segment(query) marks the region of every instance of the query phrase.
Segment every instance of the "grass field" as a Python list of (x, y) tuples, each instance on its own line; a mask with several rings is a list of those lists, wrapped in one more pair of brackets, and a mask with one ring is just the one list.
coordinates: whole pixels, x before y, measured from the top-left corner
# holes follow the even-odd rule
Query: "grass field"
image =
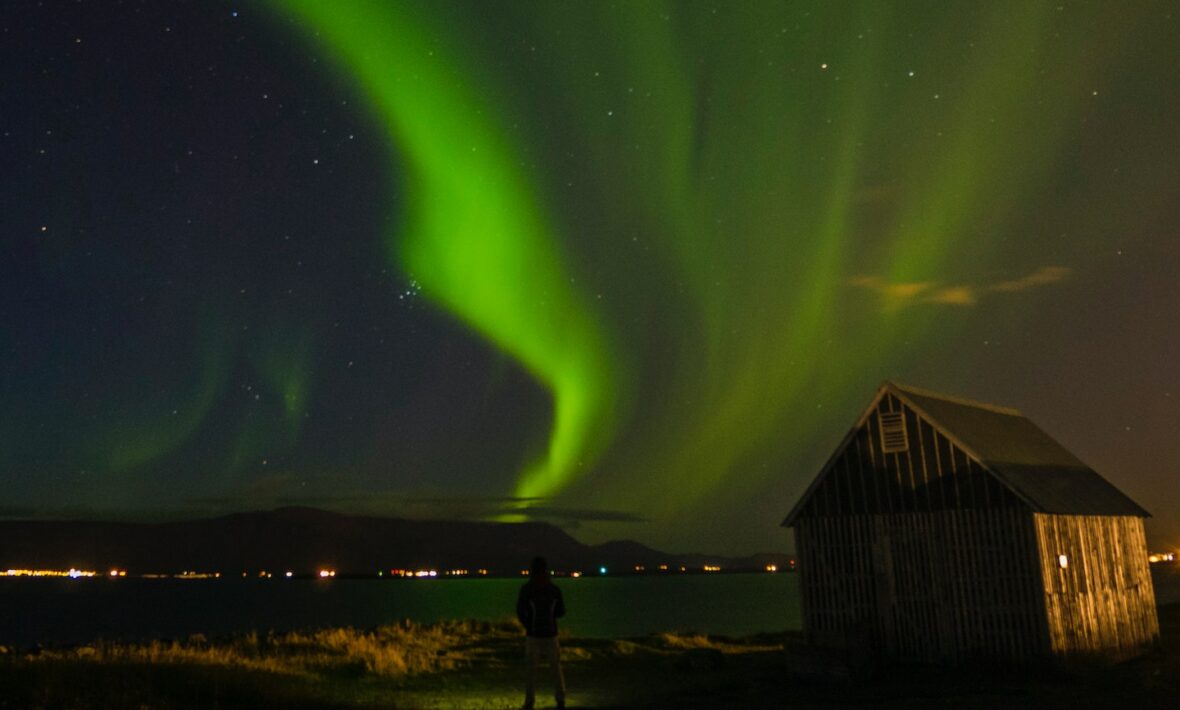
[[(372, 630), (337, 629), (276, 635), (253, 634), (215, 641), (197, 637), (180, 641), (143, 644), (106, 644), (31, 652), (0, 651), (0, 708), (519, 708), (522, 698), (522, 641), (514, 623), (505, 623), (453, 622), (430, 625), (399, 624)], [(790, 679), (788, 649), (798, 649), (798, 636), (784, 633), (735, 639), (668, 634), (625, 640), (562, 639), (570, 707), (600, 708), (625, 707), (702, 708), (710, 707), (1026, 708), (1171, 708), (1180, 706), (1180, 604), (1161, 607), (1162, 644), (1158, 651), (1132, 662), (1114, 666), (1078, 664), (1027, 671), (882, 669), (860, 682), (807, 682)], [(539, 707), (552, 706), (548, 687), (542, 684)]]

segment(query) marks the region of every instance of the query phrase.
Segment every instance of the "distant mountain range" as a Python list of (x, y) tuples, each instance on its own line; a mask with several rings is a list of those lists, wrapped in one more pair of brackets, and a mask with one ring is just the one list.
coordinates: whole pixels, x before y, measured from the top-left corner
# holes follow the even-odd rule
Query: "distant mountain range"
[(632, 541), (617, 541), (595, 546), (582, 544), (560, 529), (547, 523), (506, 523), (412, 520), (348, 515), (302, 507), (289, 507), (267, 512), (238, 513), (214, 518), (162, 523), (136, 523), (89, 521), (0, 521), (0, 569), (49, 569), (126, 570), (131, 574), (155, 573), (170, 574), (186, 571), (257, 574), (261, 570), (307, 574), (327, 568), (342, 574), (373, 574), (394, 569), (486, 569), (492, 575), (517, 574), (538, 554), (546, 556), (554, 570), (596, 572), (604, 566), (612, 573), (633, 572), (637, 565), (652, 573), (661, 565), (698, 571), (708, 564), (726, 570), (788, 568), (790, 556), (770, 553), (741, 558), (661, 552)]

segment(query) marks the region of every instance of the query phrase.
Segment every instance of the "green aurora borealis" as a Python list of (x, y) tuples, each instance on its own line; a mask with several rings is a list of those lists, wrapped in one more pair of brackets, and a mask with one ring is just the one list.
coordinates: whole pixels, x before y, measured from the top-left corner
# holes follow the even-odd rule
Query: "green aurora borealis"
[(518, 150), (505, 138), (492, 109), (464, 79), (464, 73), (448, 65), (448, 50), (424, 42), (407, 8), (384, 2), (338, 5), (313, 1), (290, 4), (311, 20), (354, 69), (387, 126), (391, 143), (402, 150), (412, 186), (407, 223), (390, 238), (396, 263), (425, 286), (427, 294), (517, 359), (554, 394), (554, 425), (547, 456), (526, 471), (516, 490), (523, 497), (548, 496), (558, 492), (574, 469), (596, 455), (613, 421), (613, 393), (619, 386), (600, 317), (590, 305), (590, 298), (571, 286), (571, 280), (537, 196), (517, 164)]
[[(337, 311), (317, 306), (290, 312), (267, 302), (263, 319), (243, 316), (221, 296), (193, 298), (176, 347), (185, 366), (139, 393), (133, 384), (107, 400), (140, 401), (90, 427), (77, 448), (95, 473), (131, 490), (201, 439), (204, 465), (220, 461), (226, 472), (185, 486), (197, 499), (273, 489), (290, 499), (309, 476), (329, 506), (332, 492), (393, 501), (354, 506), (366, 510), (414, 512), (399, 496), (469, 497), (490, 511), (577, 523), (587, 539), (628, 536), (669, 547), (768, 549), (784, 538), (775, 527), (882, 379), (890, 378), (1019, 407), (1133, 497), (1178, 490), (1156, 457), (1125, 452), (1170, 439), (1180, 385), (1169, 363), (1177, 344), (1165, 323), (1177, 304), (1135, 315), (1135, 306), (1174, 296), (1180, 141), (1180, 70), (1175, 13), (1168, 3), (598, 2), (475, 3), (273, 0), (245, 10), (243, 19), (318, 71), (303, 106), (328, 89), (336, 112), (376, 136), (354, 188), (343, 184), (330, 200), (295, 180), (283, 188), (300, 210), (358, 214), (342, 233), (320, 237), (380, 263), (430, 305), (413, 317), (460, 325), (460, 334), (489, 364), (486, 388), (421, 360), (382, 365), (379, 352), (356, 361), (399, 398), (360, 452), (297, 455), (352, 436), (343, 418), (324, 429), (305, 415), (335, 388), (326, 378)], [(233, 387), (238, 367), (279, 401), (269, 415), (228, 421), (215, 437), (203, 432)], [(383, 449), (381, 425), (464, 453), (446, 464)], [(454, 403), (462, 426), (415, 430), (410, 412), (433, 394)], [(1180, 521), (1155, 509), (1158, 538), (1180, 541)], [(167, 508), (145, 493), (118, 496), (124, 508)], [(497, 419), (495, 434), (476, 442), (466, 435), (485, 419)], [(1116, 414), (1105, 424), (1083, 414), (1100, 406)], [(287, 470), (250, 473), (267, 456)], [(649, 521), (631, 528), (609, 521), (633, 515)], [(382, 282), (392, 304), (406, 287)], [(150, 414), (181, 401), (173, 419)], [(275, 123), (275, 137), (302, 130)]]

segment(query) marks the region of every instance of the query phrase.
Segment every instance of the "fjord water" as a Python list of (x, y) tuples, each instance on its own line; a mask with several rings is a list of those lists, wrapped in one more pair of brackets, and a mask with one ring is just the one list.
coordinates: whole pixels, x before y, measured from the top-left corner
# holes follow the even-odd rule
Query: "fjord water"
[[(112, 640), (182, 639), (197, 633), (210, 637), (249, 632), (286, 631), (338, 626), (371, 627), (408, 619), (420, 623), (463, 618), (495, 620), (511, 617), (521, 579), (275, 579), (228, 578), (204, 580), (108, 579), (0, 579), (0, 645), (15, 646), (83, 644), (99, 639)], [(798, 575), (766, 573), (603, 577), (558, 580), (569, 611), (561, 626), (575, 636), (619, 638), (673, 630), (736, 636), (801, 628)]]

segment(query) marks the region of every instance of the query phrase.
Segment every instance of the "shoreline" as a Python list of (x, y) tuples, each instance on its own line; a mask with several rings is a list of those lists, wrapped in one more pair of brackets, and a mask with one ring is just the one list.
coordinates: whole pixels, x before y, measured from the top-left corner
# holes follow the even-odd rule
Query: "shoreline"
[[(0, 654), (0, 707), (210, 707), (370, 708), (519, 707), (523, 640), (515, 621), (467, 621), (418, 624), (409, 621), (368, 629), (335, 628), (280, 634), (248, 634), (210, 639), (198, 634), (183, 640), (161, 640), (140, 644), (99, 643)], [(1109, 706), (1170, 707), (1180, 688), (1180, 603), (1160, 606), (1161, 640), (1158, 650), (1118, 665), (1078, 659), (1025, 668), (877, 666), (860, 676), (839, 672), (837, 661), (828, 664), (833, 673), (806, 677), (800, 673), (819, 659), (802, 659), (802, 632), (792, 631), (736, 637), (667, 632), (617, 640), (562, 637), (563, 659), (572, 707), (814, 707), (870, 705), (874, 707), (1104, 707)]]

